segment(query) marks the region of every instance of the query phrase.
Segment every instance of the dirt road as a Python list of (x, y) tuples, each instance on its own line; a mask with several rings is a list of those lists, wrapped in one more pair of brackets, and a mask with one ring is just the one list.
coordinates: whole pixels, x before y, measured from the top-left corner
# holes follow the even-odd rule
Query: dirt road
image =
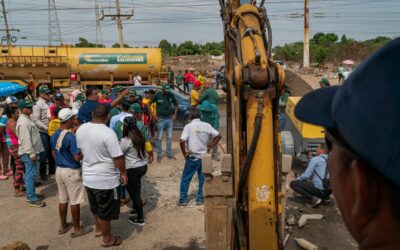
[[(116, 249), (205, 249), (203, 206), (197, 206), (195, 202), (195, 196), (197, 188), (197, 177), (195, 176), (190, 189), (191, 201), (188, 207), (177, 207), (180, 176), (183, 168), (183, 158), (178, 151), (178, 144), (174, 143), (173, 148), (177, 161), (171, 161), (164, 158), (161, 164), (152, 164), (144, 180), (143, 196), (148, 201), (145, 206), (146, 222), (145, 227), (133, 226), (127, 222), (129, 207), (122, 207), (120, 219), (112, 223), (113, 233), (121, 236), (124, 240), (122, 246)], [(29, 208), (24, 198), (14, 198), (12, 189), (11, 180), (0, 182), (0, 236), (0, 247), (16, 240), (27, 242), (32, 249), (98, 249), (102, 240), (94, 237), (93, 233), (80, 238), (72, 239), (67, 235), (58, 235), (57, 231), (59, 227), (57, 189), (55, 182), (51, 181), (43, 187), (37, 188), (39, 192), (45, 194), (47, 206), (43, 208)], [(83, 206), (81, 216), (84, 225), (94, 225), (88, 206)]]
[[(173, 161), (164, 158), (161, 164), (155, 163), (151, 165), (143, 182), (143, 196), (147, 201), (145, 207), (146, 225), (142, 227), (130, 225), (127, 220), (129, 211), (128, 206), (122, 207), (120, 219), (112, 223), (113, 234), (121, 236), (124, 240), (123, 244), (116, 249), (137, 249), (141, 250), (154, 249), (164, 249), (168, 250), (183, 249), (205, 249), (204, 218), (204, 206), (196, 206), (195, 201), (197, 186), (197, 177), (195, 176), (190, 187), (191, 201), (188, 207), (177, 207), (177, 202), (179, 194), (179, 184), (184, 162), (179, 150), (178, 139), (180, 135), (180, 131), (174, 131), (173, 138), (173, 152), (177, 160)], [(45, 194), (47, 206), (43, 208), (29, 208), (24, 198), (14, 198), (11, 180), (0, 181), (0, 247), (18, 239), (29, 244), (32, 249), (98, 249), (102, 239), (95, 238), (93, 233), (73, 240), (67, 235), (58, 235), (59, 222), (58, 213), (57, 187), (53, 179), (37, 190), (41, 193)], [(325, 206), (315, 209), (290, 201), (286, 205), (288, 215), (293, 215), (296, 221), (302, 213), (316, 212), (324, 215), (325, 219), (310, 222), (302, 230), (295, 226), (291, 226), (286, 229), (290, 236), (286, 249), (299, 249), (294, 242), (294, 237), (304, 237), (320, 247), (319, 249), (356, 249), (356, 245), (344, 226), (336, 206)], [(288, 73), (288, 84), (294, 95), (303, 95), (313, 89), (294, 73)], [(93, 225), (93, 220), (87, 205), (81, 208), (81, 217), (84, 225)], [(225, 136), (226, 126), (226, 118), (225, 109), (221, 107), (221, 131)], [(296, 172), (301, 173), (305, 169), (297, 168)]]

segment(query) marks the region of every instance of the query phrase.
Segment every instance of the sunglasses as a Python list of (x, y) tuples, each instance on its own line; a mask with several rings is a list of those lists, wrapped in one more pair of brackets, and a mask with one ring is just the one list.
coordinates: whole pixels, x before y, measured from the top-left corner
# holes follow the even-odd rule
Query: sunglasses
[(355, 158), (359, 158), (357, 154), (344, 139), (337, 130), (333, 129), (329, 129), (325, 128), (325, 140), (329, 153), (331, 152), (333, 145), (334, 144), (340, 148), (344, 151), (351, 156)]

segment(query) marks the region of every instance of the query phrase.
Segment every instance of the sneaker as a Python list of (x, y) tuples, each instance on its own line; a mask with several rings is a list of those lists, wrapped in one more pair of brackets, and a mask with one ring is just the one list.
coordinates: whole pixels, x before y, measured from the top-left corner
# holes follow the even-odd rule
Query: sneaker
[(197, 205), (200, 206), (204, 204), (204, 202), (202, 201), (197, 201)]
[(43, 202), (39, 200), (35, 201), (29, 201), (28, 204), (30, 207), (36, 207), (38, 208), (46, 206), (47, 205)]
[[(44, 200), (45, 196), (41, 194), (36, 194), (37, 200), (40, 201)], [(29, 201), (29, 199), (27, 198), (28, 203)]]
[(135, 225), (144, 226), (145, 224), (145, 220), (143, 219), (139, 219), (136, 217), (129, 217), (128, 220), (128, 222)]
[(322, 199), (314, 197), (313, 197), (311, 201), (311, 204), (313, 208), (315, 208), (319, 206), (320, 204), (321, 206), (322, 200)]
[(188, 201), (184, 202), (178, 202), (178, 206), (187, 206), (188, 205)]
[(131, 217), (137, 217), (138, 215), (137, 211), (134, 209), (130, 211), (129, 214)]
[(173, 160), (177, 160), (176, 157), (172, 156), (168, 156), (168, 159)]

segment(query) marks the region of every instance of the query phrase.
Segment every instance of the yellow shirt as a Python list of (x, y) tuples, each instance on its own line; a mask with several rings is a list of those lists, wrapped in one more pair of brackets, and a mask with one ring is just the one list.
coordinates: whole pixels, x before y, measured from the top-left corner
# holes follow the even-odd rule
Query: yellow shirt
[(199, 100), (199, 95), (198, 91), (194, 90), (192, 90), (191, 93), (190, 98), (191, 102), (191, 106), (197, 106), (198, 103), (197, 102), (198, 98)]
[[(156, 115), (156, 104), (155, 102), (151, 104), (150, 107), (150, 111), (152, 115)], [(147, 105), (150, 100), (150, 99), (145, 98), (144, 97), (142, 101), (144, 105)]]
[(51, 136), (59, 129), (61, 124), (61, 120), (57, 118), (58, 119), (54, 119), (50, 121), (48, 128), (48, 135)]
[(198, 75), (197, 80), (200, 81), (201, 87), (203, 87), (205, 83), (205, 79), (202, 75)]

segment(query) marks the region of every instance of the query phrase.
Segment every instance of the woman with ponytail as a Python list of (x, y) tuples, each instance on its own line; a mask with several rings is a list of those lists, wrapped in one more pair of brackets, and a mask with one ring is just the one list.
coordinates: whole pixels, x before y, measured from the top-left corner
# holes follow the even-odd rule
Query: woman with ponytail
[(143, 205), (141, 198), (141, 180), (147, 171), (147, 164), (153, 162), (153, 152), (150, 143), (145, 141), (145, 135), (140, 130), (137, 125), (137, 121), (133, 116), (128, 116), (123, 121), (123, 137), (120, 143), (123, 154), (124, 153), (128, 179), (128, 184), (126, 188), (133, 202), (134, 211), (130, 213), (133, 215), (127, 219), (132, 224), (144, 226), (145, 222), (144, 220)]

